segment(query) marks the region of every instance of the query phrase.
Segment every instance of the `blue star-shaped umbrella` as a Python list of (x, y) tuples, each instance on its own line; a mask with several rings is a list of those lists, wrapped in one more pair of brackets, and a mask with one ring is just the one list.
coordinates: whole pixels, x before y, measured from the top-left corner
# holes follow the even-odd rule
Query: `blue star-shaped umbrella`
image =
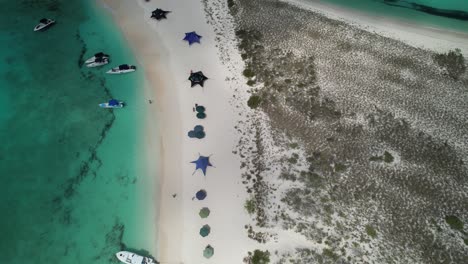
[(200, 155), (198, 159), (195, 161), (190, 162), (196, 164), (196, 168), (195, 171), (199, 169), (201, 169), (204, 175), (206, 176), (206, 171), (208, 166), (214, 166), (210, 163), (209, 158), (209, 157), (202, 156)]
[(202, 36), (199, 35), (194, 31), (186, 33), (185, 32), (185, 36), (183, 40), (185, 40), (189, 42), (189, 45), (192, 45), (194, 43), (200, 43), (200, 40)]

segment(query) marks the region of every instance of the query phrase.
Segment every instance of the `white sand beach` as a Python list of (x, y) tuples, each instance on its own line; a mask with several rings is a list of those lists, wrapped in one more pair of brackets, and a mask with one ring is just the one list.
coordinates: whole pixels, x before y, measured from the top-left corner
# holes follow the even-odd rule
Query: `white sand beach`
[[(229, 76), (228, 66), (220, 60), (214, 29), (206, 21), (202, 0), (186, 0), (174, 1), (166, 0), (154, 1), (100, 0), (111, 11), (133, 49), (145, 73), (147, 81), (145, 92), (147, 99), (154, 101), (149, 107), (146, 138), (150, 163), (157, 171), (154, 176), (159, 178), (159, 196), (155, 205), (147, 205), (158, 207), (158, 234), (147, 234), (158, 236), (158, 245), (152, 252), (161, 263), (241, 263), (247, 252), (263, 246), (248, 237), (244, 226), (253, 222), (243, 207), (248, 195), (242, 183), (239, 157), (233, 151), (239, 139), (235, 128), (241, 110), (229, 104), (236, 92), (225, 79)], [(449, 34), (436, 29), (418, 28), (405, 24), (374, 18), (319, 4), (306, 4), (298, 0), (291, 0), (290, 2), (357, 25), (367, 30), (374, 31), (389, 37), (395, 37), (415, 46), (444, 51), (453, 48), (460, 48), (465, 54), (468, 50), (466, 35), (457, 33)], [(199, 170), (194, 173), (195, 165), (190, 163), (198, 158), (199, 154), (209, 156), (214, 167), (209, 167), (206, 177)], [(196, 86), (190, 89), (190, 83), (187, 79), (191, 70), (202, 71), (208, 78), (204, 87)], [(188, 138), (186, 133), (196, 125), (204, 125), (207, 137), (201, 140)], [(202, 36), (201, 44), (196, 43), (190, 46), (183, 40), (185, 33), (195, 31)], [(167, 20), (156, 21), (150, 18), (151, 13), (156, 7), (170, 11)], [(207, 118), (203, 120), (197, 119), (192, 109), (196, 103), (205, 106)], [(207, 261), (203, 256), (203, 250), (208, 244), (214, 247), (214, 256)], [(193, 198), (199, 189), (205, 189), (209, 195), (202, 202)], [(211, 225), (211, 234), (204, 238), (199, 235), (199, 230), (205, 224)], [(207, 219), (201, 219), (197, 213), (203, 207), (210, 207), (211, 213)], [(240, 71), (238, 77), (243, 78)]]
[[(247, 196), (245, 189), (241, 183), (239, 158), (232, 153), (238, 139), (234, 128), (237, 116), (235, 109), (228, 103), (234, 93), (226, 84), (226, 66), (221, 63), (217, 51), (214, 32), (206, 22), (201, 1), (155, 1), (138, 3), (130, 1), (105, 1), (106, 8), (110, 9), (134, 51), (145, 72), (148, 83), (145, 93), (153, 102), (150, 106), (147, 135), (149, 157), (158, 157), (150, 154), (153, 147), (160, 146), (160, 159), (150, 160), (159, 170), (159, 206), (159, 220), (158, 248), (153, 252), (161, 263), (202, 263), (207, 260), (203, 257), (203, 249), (209, 244), (214, 247), (214, 255), (209, 262), (214, 263), (241, 263), (248, 250), (252, 250), (254, 241), (248, 238), (244, 225), (250, 222), (243, 206)], [(209, 167), (205, 178), (200, 170), (194, 173), (195, 165), (189, 162), (198, 159), (198, 154), (207, 156), (212, 155), (210, 161), (214, 167)], [(190, 88), (190, 83), (187, 79), (191, 70), (196, 71), (201, 70), (209, 78), (205, 83), (204, 88), (197, 86)], [(186, 133), (196, 125), (203, 125), (206, 132), (206, 139), (189, 139)], [(150, 18), (151, 12), (158, 7), (170, 11), (167, 20), (156, 21)], [(201, 44), (196, 43), (190, 46), (184, 40), (185, 32), (195, 31), (202, 36)], [(205, 106), (207, 118), (203, 120), (197, 119), (192, 109), (196, 103)], [(192, 198), (199, 189), (205, 189), (208, 194), (206, 200), (200, 201)], [(204, 238), (199, 235), (199, 230), (205, 224), (211, 225), (211, 234)], [(207, 219), (201, 219), (197, 212), (203, 207), (209, 207), (211, 214)]]

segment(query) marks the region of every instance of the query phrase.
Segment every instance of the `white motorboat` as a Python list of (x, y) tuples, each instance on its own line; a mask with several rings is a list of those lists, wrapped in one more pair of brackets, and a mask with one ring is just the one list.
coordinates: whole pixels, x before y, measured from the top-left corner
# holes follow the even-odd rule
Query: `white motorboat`
[(87, 64), (86, 66), (90, 68), (93, 67), (97, 67), (105, 65), (109, 63), (109, 59), (105, 57), (95, 57), (97, 58), (93, 61)]
[(44, 29), (50, 26), (55, 23), (55, 20), (44, 18), (39, 21), (39, 25), (38, 23), (34, 28), (34, 31), (39, 31)]
[(136, 70), (136, 66), (124, 64), (117, 67), (112, 68), (112, 69), (106, 72), (109, 74), (119, 74), (133, 72)]
[(85, 61), (86, 64), (91, 63), (98, 59), (99, 58), (104, 58), (109, 59), (110, 56), (106, 54), (103, 53), (103, 52), (99, 52), (95, 54), (94, 55), (94, 56)]
[(122, 262), (128, 264), (159, 264), (156, 261), (148, 257), (144, 257), (134, 253), (127, 251), (121, 251), (117, 253), (116, 252), (116, 257)]
[(125, 104), (124, 103), (124, 102), (116, 100), (117, 99), (112, 99), (108, 101), (109, 102), (99, 104), (99, 107), (104, 108), (123, 108)]

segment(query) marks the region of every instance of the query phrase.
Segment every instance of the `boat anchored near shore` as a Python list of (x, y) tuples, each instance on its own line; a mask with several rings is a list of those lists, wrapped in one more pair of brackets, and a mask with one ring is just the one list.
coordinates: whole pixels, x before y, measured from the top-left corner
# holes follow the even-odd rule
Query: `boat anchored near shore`
[(86, 66), (90, 68), (93, 67), (97, 67), (105, 65), (109, 63), (109, 60), (110, 56), (102, 52), (97, 52), (99, 53), (94, 54), (94, 56), (85, 61)]
[(39, 22), (39, 24), (38, 24), (34, 27), (34, 31), (39, 31), (49, 27), (50, 26), (55, 23), (55, 20), (46, 18), (42, 18)]
[(116, 257), (122, 262), (128, 264), (158, 264), (158, 262), (157, 262), (151, 258), (147, 257), (144, 257), (134, 253), (127, 251), (121, 251), (117, 253), (116, 252)]
[(109, 102), (99, 104), (99, 107), (104, 108), (123, 108), (125, 104), (124, 103), (124, 102), (116, 100), (117, 99), (112, 99), (108, 101)]
[(110, 70), (106, 72), (109, 74), (119, 74), (133, 72), (136, 70), (136, 66), (125, 64), (123, 64), (113, 68)]
[(102, 52), (97, 52), (99, 53), (94, 54), (94, 56), (85, 61), (86, 64), (91, 63), (100, 58), (104, 58), (109, 59), (110, 56)]

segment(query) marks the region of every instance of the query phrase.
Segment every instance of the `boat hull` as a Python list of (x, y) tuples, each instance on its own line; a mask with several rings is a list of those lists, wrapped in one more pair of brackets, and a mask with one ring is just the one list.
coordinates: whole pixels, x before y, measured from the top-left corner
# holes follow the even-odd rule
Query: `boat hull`
[(104, 108), (112, 108), (110, 109), (117, 108), (122, 108), (124, 107), (124, 103), (123, 102), (119, 102), (119, 105), (109, 105), (109, 103), (103, 103), (99, 104), (99, 107)]
[(127, 251), (121, 251), (117, 253), (116, 254), (117, 259), (123, 263), (130, 264), (157, 264), (159, 263), (150, 258), (141, 256), (137, 254)]
[(136, 66), (130, 65), (125, 65), (129, 67), (121, 69), (121, 67), (115, 67), (105, 73), (109, 74), (123, 74), (132, 72), (136, 71)]
[(43, 30), (49, 27), (55, 23), (55, 21), (53, 20), (51, 20), (46, 23), (40, 23), (33, 28), (35, 29), (33, 29), (35, 32)]
[(106, 60), (105, 62), (92, 62), (87, 64), (86, 67), (91, 68), (95, 67), (99, 67), (105, 65), (109, 63), (110, 62)]
[[(95, 56), (92, 57), (85, 61), (86, 64), (96, 62), (94, 61), (98, 58)], [(109, 56), (104, 56), (101, 58), (109, 59)]]

